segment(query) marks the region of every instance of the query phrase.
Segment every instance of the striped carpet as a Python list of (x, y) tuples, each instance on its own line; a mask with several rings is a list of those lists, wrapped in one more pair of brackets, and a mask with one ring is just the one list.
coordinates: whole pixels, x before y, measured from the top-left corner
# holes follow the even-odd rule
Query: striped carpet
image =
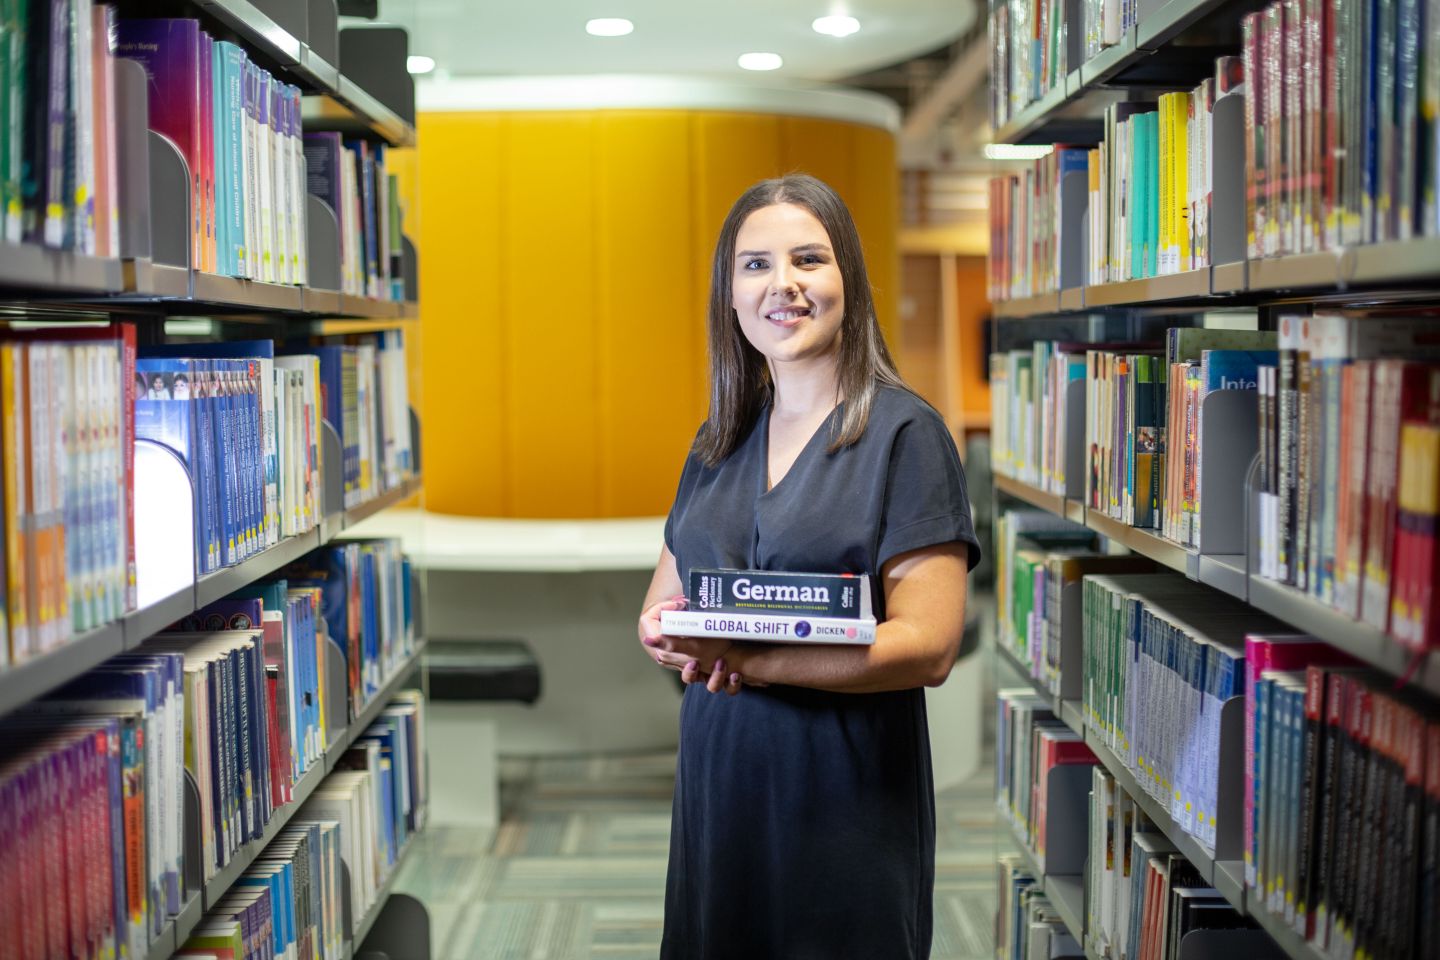
[[(655, 960), (660, 939), (674, 761), (674, 754), (504, 761), (502, 765), (502, 823), (496, 832), (434, 826), (422, 835), (396, 886), (425, 902), (431, 914), (435, 960)], [(996, 829), (993, 801), (993, 772), (987, 767), (965, 784), (945, 790), (938, 796), (934, 960), (978, 960), (992, 956), (995, 856), (1005, 841)]]

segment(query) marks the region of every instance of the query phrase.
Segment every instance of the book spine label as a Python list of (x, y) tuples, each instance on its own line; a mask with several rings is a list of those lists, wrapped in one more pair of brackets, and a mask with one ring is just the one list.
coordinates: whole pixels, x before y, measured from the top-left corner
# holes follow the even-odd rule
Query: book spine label
[(731, 613), (716, 614), (693, 611), (661, 611), (661, 628), (668, 636), (715, 637), (773, 642), (839, 644), (870, 644), (874, 643), (876, 626), (873, 620), (818, 617), (799, 617), (773, 614)]

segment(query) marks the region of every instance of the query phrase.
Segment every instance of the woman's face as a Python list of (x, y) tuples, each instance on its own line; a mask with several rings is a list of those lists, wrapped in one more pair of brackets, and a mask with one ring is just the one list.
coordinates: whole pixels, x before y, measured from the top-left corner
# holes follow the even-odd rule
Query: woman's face
[(838, 349), (844, 311), (844, 295), (842, 278), (827, 231), (813, 214), (801, 206), (786, 203), (767, 206), (747, 216), (737, 234), (731, 299), (746, 340), (768, 359), (779, 364), (821, 357)]

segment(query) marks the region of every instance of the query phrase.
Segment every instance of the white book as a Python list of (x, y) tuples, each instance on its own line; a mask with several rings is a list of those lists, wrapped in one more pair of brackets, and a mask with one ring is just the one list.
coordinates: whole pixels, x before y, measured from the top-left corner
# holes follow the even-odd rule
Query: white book
[(854, 644), (863, 645), (874, 644), (876, 623), (873, 618), (800, 617), (784, 615), (706, 612), (687, 610), (661, 611), (661, 626), (666, 635), (686, 637), (713, 637), (787, 643)]

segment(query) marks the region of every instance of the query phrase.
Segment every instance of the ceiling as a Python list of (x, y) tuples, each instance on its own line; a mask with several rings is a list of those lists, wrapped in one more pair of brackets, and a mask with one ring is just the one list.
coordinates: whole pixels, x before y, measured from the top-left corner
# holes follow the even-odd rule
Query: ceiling
[[(533, 0), (517, 3), (498, 0), (380, 0), (380, 20), (409, 28), (411, 52), (435, 58), (439, 76), (465, 76), (644, 73), (756, 77), (736, 65), (740, 54), (753, 51), (778, 53), (785, 61), (779, 70), (759, 76), (836, 82), (899, 64), (947, 45), (972, 27), (977, 17), (976, 0)], [(810, 26), (815, 17), (845, 13), (860, 20), (861, 31), (843, 40), (818, 34)], [(634, 21), (635, 31), (626, 37), (605, 39), (588, 36), (583, 26), (592, 17), (624, 17)]]

